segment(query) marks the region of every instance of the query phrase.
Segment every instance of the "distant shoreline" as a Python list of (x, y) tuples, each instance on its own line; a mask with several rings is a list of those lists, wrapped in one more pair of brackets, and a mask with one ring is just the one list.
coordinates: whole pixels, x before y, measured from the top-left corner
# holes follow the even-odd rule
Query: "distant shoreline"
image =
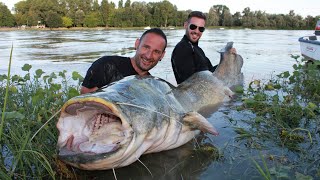
[[(18, 27), (0, 27), (0, 31), (8, 31), (25, 30), (36, 30), (34, 31), (41, 30), (64, 30), (68, 31), (81, 30), (145, 30), (144, 27), (96, 27), (92, 28), (84, 27), (80, 27), (62, 28), (64, 27), (58, 28), (34, 28), (28, 27), (24, 28)], [(169, 27), (159, 27), (164, 30), (178, 29), (182, 29), (184, 27), (173, 27), (175, 28)]]
[[(24, 28), (18, 27), (0, 27), (0, 31), (17, 31), (22, 30), (41, 31), (60, 30), (64, 31), (68, 31), (87, 30), (146, 30), (145, 27), (96, 27), (92, 28), (86, 27), (80, 27), (62, 28), (64, 27), (56, 28), (34, 28), (28, 27)], [(260, 28), (248, 28), (236, 26), (237, 27), (232, 27), (214, 26), (209, 26), (211, 27), (206, 27), (206, 29), (210, 29), (225, 30), (232, 29), (255, 30), (314, 30), (312, 29), (276, 29), (268, 28), (270, 29)], [(180, 27), (159, 27), (160, 29), (167, 30), (175, 30), (184, 29), (182, 26)]]

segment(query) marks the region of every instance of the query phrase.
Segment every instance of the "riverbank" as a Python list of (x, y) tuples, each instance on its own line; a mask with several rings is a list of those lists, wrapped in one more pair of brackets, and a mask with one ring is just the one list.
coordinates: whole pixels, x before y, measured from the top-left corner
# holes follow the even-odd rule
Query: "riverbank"
[[(46, 28), (48, 27), (43, 28), (25, 27), (26, 28), (16, 27), (0, 27), (0, 31), (16, 31), (25, 30), (44, 31), (55, 31), (59, 30), (64, 31), (70, 31), (89, 30), (94, 30), (92, 31), (101, 30), (143, 30), (147, 27), (96, 27), (92, 28), (86, 27), (74, 27), (66, 28), (62, 27), (58, 28)], [(211, 29), (226, 30), (231, 29), (238, 30), (236, 29), (252, 30), (281, 30), (280, 29), (279, 29), (261, 28), (248, 28), (236, 26), (235, 27), (215, 26), (208, 26), (210, 27), (206, 27), (206, 29)], [(183, 25), (178, 27), (158, 27), (164, 30), (171, 30), (184, 29)], [(314, 30), (312, 29), (305, 29), (308, 30)], [(293, 29), (289, 29), (287, 30), (291, 30)], [(298, 29), (296, 30), (300, 30), (302, 29)], [(281, 29), (282, 31), (283, 30), (285, 29)]]
[[(84, 27), (74, 27), (66, 28), (62, 27), (58, 28), (46, 28), (48, 27), (43, 28), (25, 27), (26, 28), (18, 27), (0, 27), (0, 31), (9, 31), (26, 30), (38, 30), (42, 31), (59, 30), (70, 31), (87, 30), (142, 30), (146, 28), (147, 27), (96, 27), (92, 28)], [(184, 27), (160, 27), (161, 29), (168, 30), (182, 29)], [(151, 28), (153, 28), (152, 26)]]

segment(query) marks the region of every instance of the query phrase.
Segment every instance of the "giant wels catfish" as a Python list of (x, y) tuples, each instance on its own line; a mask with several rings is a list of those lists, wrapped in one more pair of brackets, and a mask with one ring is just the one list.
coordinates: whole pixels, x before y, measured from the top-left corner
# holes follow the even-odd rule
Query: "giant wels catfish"
[[(130, 76), (102, 88), (96, 92), (78, 96), (69, 100), (63, 105), (57, 127), (59, 131), (58, 143), (57, 144), (59, 151), (59, 158), (66, 163), (81, 169), (90, 170), (100, 170), (117, 168), (129, 165), (139, 159), (140, 156), (144, 154), (158, 152), (175, 148), (185, 144), (201, 132), (218, 135), (216, 129), (200, 114), (197, 111), (206, 106), (218, 104), (230, 100), (234, 93), (227, 87), (240, 82), (237, 80), (229, 81), (224, 85), (224, 77), (232, 74), (237, 76), (241, 74), (241, 69), (243, 62), (242, 56), (229, 53), (230, 43), (221, 54), (222, 58), (217, 69), (217, 73), (212, 73), (208, 71), (204, 71), (196, 73), (176, 87), (172, 85), (164, 80), (151, 76), (144, 77), (134, 76)], [(237, 66), (230, 68), (225, 66), (226, 62), (230, 66)], [(224, 70), (225, 68), (229, 68), (228, 72)]]

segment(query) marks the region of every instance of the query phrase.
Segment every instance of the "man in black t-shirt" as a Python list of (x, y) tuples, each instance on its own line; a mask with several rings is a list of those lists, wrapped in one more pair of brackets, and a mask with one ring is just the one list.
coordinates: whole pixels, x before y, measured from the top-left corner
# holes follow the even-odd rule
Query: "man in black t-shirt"
[[(184, 24), (184, 28), (186, 29), (185, 34), (182, 39), (175, 47), (172, 54), (171, 59), (172, 66), (177, 83), (178, 85), (184, 81), (196, 72), (207, 70), (214, 72), (217, 66), (212, 66), (211, 62), (206, 56), (202, 49), (198, 45), (199, 41), (205, 29), (206, 15), (199, 11), (192, 11), (188, 16), (187, 20)], [(236, 53), (235, 47), (230, 50), (232, 53)]]
[(124, 77), (132, 75), (139, 75), (141, 76), (150, 75), (149, 70), (153, 68), (163, 57), (165, 53), (165, 49), (167, 45), (167, 40), (166, 36), (161, 29), (157, 28), (153, 28), (148, 30), (144, 32), (140, 38), (135, 41), (135, 46), (136, 52), (134, 57), (108, 56), (104, 56), (95, 61), (88, 70), (82, 85), (80, 92), (82, 94), (96, 91), (98, 89), (110, 83), (121, 79)]

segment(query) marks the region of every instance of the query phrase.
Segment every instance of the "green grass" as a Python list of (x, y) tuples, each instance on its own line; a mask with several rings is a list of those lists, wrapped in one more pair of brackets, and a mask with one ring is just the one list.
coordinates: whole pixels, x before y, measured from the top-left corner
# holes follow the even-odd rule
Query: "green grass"
[(0, 148), (2, 155), (0, 159), (0, 179), (41, 179), (46, 178), (54, 179), (57, 177), (56, 149), (55, 150), (58, 133), (55, 125), (57, 120), (60, 108), (66, 100), (74, 96), (79, 95), (79, 85), (83, 78), (77, 72), (73, 72), (72, 79), (67, 79), (66, 70), (56, 74), (52, 73), (48, 75), (40, 69), (35, 70), (34, 74), (31, 74), (31, 65), (26, 64), (21, 68), (25, 76), (16, 75), (10, 76), (11, 60), (13, 48), (11, 50), (8, 72), (8, 75), (0, 75), (0, 107), (2, 107), (1, 117), (0, 136), (1, 145)]

